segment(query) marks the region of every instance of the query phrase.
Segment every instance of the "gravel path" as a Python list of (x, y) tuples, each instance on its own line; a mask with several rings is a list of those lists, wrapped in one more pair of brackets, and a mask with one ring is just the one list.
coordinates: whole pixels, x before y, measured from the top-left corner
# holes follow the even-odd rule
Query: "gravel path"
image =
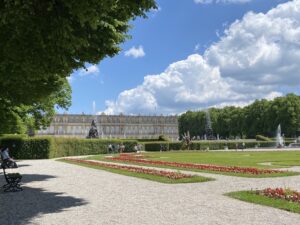
[[(268, 187), (289, 187), (300, 191), (300, 176), (258, 179), (234, 177), (202, 173), (198, 174), (216, 178), (216, 181), (190, 184), (164, 184), (87, 168), (50, 160), (26, 160), (19, 163), (18, 172), (23, 173), (24, 191), (15, 193), (0, 193), (0, 225), (33, 225), (78, 225), (112, 225), (116, 224), (127, 225), (226, 225), (300, 225), (300, 215), (269, 207), (261, 206), (232, 199), (222, 195), (223, 194), (232, 191), (254, 189), (262, 189)], [(4, 179), (1, 173), (0, 184), (3, 185)]]

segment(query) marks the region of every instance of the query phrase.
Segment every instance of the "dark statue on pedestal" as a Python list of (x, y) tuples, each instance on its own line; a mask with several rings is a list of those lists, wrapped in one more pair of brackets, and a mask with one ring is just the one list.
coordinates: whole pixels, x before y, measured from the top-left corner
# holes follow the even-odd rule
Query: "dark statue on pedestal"
[(99, 133), (98, 135), (97, 127), (94, 120), (93, 120), (91, 124), (91, 129), (90, 127), (89, 133), (87, 137), (87, 138), (91, 139), (92, 138), (99, 138)]

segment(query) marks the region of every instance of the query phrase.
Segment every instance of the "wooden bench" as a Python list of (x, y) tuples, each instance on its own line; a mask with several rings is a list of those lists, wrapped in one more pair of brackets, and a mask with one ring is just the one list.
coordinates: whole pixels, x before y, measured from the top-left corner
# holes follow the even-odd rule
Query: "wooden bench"
[(22, 175), (18, 173), (7, 173), (6, 170), (7, 169), (12, 167), (9, 167), (9, 164), (2, 160), (1, 167), (3, 170), (4, 175), (6, 182), (6, 183), (3, 187), (4, 192), (14, 192), (21, 191), (23, 190), (20, 185), (20, 183), (22, 179)]

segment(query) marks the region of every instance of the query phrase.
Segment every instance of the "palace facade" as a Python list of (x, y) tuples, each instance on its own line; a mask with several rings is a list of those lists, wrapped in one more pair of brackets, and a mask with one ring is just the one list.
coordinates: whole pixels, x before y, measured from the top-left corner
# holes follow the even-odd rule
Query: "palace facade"
[(70, 137), (78, 137), (85, 138), (88, 134), (93, 120), (95, 121), (100, 138), (138, 138), (147, 139), (158, 138), (159, 135), (164, 135), (168, 137), (172, 140), (176, 140), (179, 136), (178, 131), (178, 121), (177, 116), (145, 116), (137, 115), (139, 116), (123, 115), (107, 115), (103, 114), (99, 115), (71, 114), (56, 114), (53, 119), (49, 127), (43, 130), (39, 130), (37, 135), (50, 135)]

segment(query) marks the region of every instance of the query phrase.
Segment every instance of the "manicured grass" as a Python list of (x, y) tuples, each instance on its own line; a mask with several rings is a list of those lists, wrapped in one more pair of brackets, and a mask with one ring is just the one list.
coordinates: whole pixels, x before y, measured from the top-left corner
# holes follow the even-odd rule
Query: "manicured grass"
[[(158, 153), (160, 152), (155, 152), (144, 153), (143, 155), (149, 159), (154, 160), (166, 161), (173, 162), (182, 162), (204, 164), (210, 164), (224, 166), (234, 166), (245, 167), (264, 168), (268, 169), (275, 168), (282, 168), (292, 166), (300, 166), (300, 151), (286, 151), (282, 151), (254, 152), (224, 152), (212, 151), (208, 152), (192, 151), (176, 151), (166, 152)], [(106, 155), (100, 155), (92, 158), (102, 160)], [(262, 165), (259, 163), (264, 163), (266, 162), (271, 162), (273, 165)]]
[(272, 207), (285, 210), (291, 212), (300, 213), (300, 205), (299, 203), (291, 202), (284, 200), (280, 199), (276, 199), (265, 196), (262, 196), (255, 193), (255, 191), (240, 191), (238, 192), (233, 192), (225, 194), (227, 196), (244, 201), (261, 205), (263, 205)]
[[(282, 151), (270, 152), (207, 152), (182, 151), (178, 151), (174, 152), (150, 153), (143, 154), (147, 159), (151, 160), (155, 160), (171, 162), (184, 162), (189, 163), (208, 164), (224, 166), (252, 167), (262, 169), (269, 169), (292, 166), (295, 165), (300, 165), (300, 151), (290, 151), (286, 152)], [(130, 162), (130, 163), (123, 162), (129, 164), (143, 165), (155, 167), (179, 169), (180, 170), (187, 170), (199, 172), (203, 172), (220, 174), (234, 176), (254, 178), (277, 177), (286, 176), (299, 175), (300, 173), (296, 172), (289, 172), (269, 174), (260, 174), (258, 175), (242, 173), (236, 173), (222, 172), (206, 170), (193, 169), (187, 168), (182, 168), (167, 166), (159, 165), (139, 164)], [(88, 158), (90, 159), (110, 161), (109, 158), (104, 158), (108, 155), (99, 155)], [(264, 162), (271, 162), (276, 164), (276, 166), (261, 165), (259, 164)], [(120, 163), (120, 161), (116, 161)]]
[(89, 165), (84, 163), (74, 162), (66, 160), (61, 159), (56, 161), (59, 161), (77, 165), (95, 169), (104, 170), (110, 172), (119, 174), (127, 176), (135, 177), (149, 180), (158, 182), (171, 184), (184, 183), (190, 183), (203, 182), (215, 180), (212, 178), (205, 177), (199, 176), (194, 176), (189, 178), (173, 179), (166, 177), (159, 176), (148, 174), (138, 173), (119, 169), (111, 168), (104, 167), (99, 165)]
[[(188, 152), (180, 151), (182, 152), (174, 152), (152, 153), (146, 154), (151, 159), (156, 160), (167, 161), (182, 162), (186, 162), (204, 164), (210, 164), (226, 166), (252, 167), (259, 168), (276, 168), (292, 166), (300, 166), (300, 151), (286, 151), (279, 151), (253, 152), (219, 152), (215, 151), (207, 152), (196, 152), (192, 151)], [(259, 163), (264, 163), (266, 162), (271, 162), (272, 165), (262, 165)]]

